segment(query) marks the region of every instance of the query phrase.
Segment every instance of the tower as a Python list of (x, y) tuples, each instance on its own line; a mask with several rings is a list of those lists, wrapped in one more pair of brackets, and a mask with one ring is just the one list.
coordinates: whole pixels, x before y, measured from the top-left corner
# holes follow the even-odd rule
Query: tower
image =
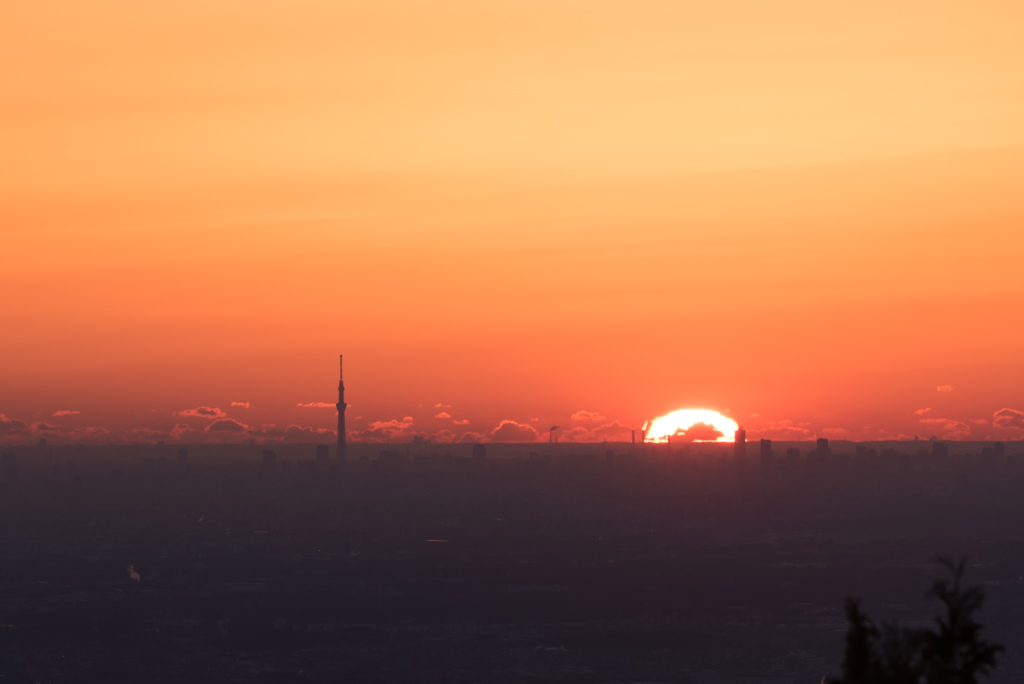
[(347, 460), (346, 427), (345, 424), (345, 411), (347, 407), (344, 397), (343, 368), (343, 356), (339, 355), (339, 399), (336, 405), (338, 415), (337, 438), (337, 458), (343, 462)]

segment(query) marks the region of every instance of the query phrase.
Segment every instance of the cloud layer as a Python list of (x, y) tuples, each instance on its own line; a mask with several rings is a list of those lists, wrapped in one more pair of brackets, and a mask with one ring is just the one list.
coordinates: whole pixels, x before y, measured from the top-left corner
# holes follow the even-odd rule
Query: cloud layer
[(507, 419), (501, 421), (498, 426), (491, 430), (488, 436), (491, 441), (508, 443), (515, 442), (536, 442), (540, 437), (538, 431), (529, 424), (518, 423), (517, 421)]
[(28, 435), (30, 432), (25, 422), (23, 421), (7, 417), (5, 414), (0, 414), (0, 435)]
[(619, 442), (629, 442), (633, 436), (633, 429), (629, 426), (624, 425), (617, 420), (608, 422), (598, 426), (576, 426), (570, 429), (557, 433), (559, 441), (572, 442), (600, 442), (604, 441)]
[(227, 418), (222, 418), (213, 422), (205, 428), (205, 432), (210, 433), (231, 433), (236, 434), (243, 433), (247, 433), (250, 428), (246, 425), (233, 419)]
[(993, 424), (999, 428), (1007, 428), (1024, 430), (1024, 411), (1008, 408), (1004, 408), (997, 411), (993, 414)]
[(924, 418), (919, 421), (921, 424), (933, 427), (943, 433), (942, 436), (947, 439), (960, 440), (970, 436), (971, 432), (971, 427), (967, 424), (959, 420), (944, 418)]
[(782, 441), (796, 441), (810, 439), (814, 435), (806, 425), (798, 424), (789, 419), (782, 419), (784, 420), (772, 421), (768, 425), (757, 432), (765, 438), (774, 439)]
[(226, 418), (227, 414), (219, 408), (201, 406), (193, 409), (189, 409), (177, 412), (176, 415), (187, 417), (203, 418), (212, 420), (217, 419)]

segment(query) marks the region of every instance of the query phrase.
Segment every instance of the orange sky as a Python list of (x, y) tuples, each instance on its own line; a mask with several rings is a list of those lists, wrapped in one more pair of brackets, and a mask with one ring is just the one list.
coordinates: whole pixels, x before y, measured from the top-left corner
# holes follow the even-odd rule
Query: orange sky
[(201, 406), (214, 408), (261, 436), (291, 426), (329, 430), (335, 411), (297, 404), (335, 401), (336, 353), (345, 352), (350, 428), (453, 439), (465, 432), (506, 435), (528, 438), (558, 423), (581, 439), (621, 436), (653, 416), (684, 406), (720, 409), (757, 436), (875, 439), (902, 434), (970, 439), (1024, 437), (1021, 303), (1024, 299), (1024, 5), (1018, 2), (605, 2), (598, 0), (268, 2), (213, 0), (160, 3), (52, 0), (10, 7), (0, 28), (0, 231), (5, 302), (0, 347), (0, 441), (80, 441), (98, 433), (115, 442), (167, 434), (183, 441), (249, 436), (205, 431), (213, 419), (179, 414)]

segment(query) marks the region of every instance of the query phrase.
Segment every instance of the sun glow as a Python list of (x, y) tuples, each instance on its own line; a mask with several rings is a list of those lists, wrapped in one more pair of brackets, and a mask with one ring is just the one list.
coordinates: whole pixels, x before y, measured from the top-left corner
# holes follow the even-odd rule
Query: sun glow
[(688, 441), (711, 442), (732, 442), (739, 425), (734, 421), (713, 410), (697, 409), (680, 409), (664, 415), (644, 424), (646, 442), (667, 442), (669, 438), (678, 436)]

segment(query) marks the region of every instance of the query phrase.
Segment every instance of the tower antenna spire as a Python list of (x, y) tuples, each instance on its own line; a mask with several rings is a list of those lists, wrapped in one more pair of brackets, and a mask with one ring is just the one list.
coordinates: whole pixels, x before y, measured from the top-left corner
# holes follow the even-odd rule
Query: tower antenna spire
[(345, 411), (347, 407), (344, 397), (343, 366), (343, 355), (339, 355), (339, 398), (336, 406), (338, 415), (337, 438), (337, 458), (342, 461), (347, 460), (347, 447), (345, 417)]

